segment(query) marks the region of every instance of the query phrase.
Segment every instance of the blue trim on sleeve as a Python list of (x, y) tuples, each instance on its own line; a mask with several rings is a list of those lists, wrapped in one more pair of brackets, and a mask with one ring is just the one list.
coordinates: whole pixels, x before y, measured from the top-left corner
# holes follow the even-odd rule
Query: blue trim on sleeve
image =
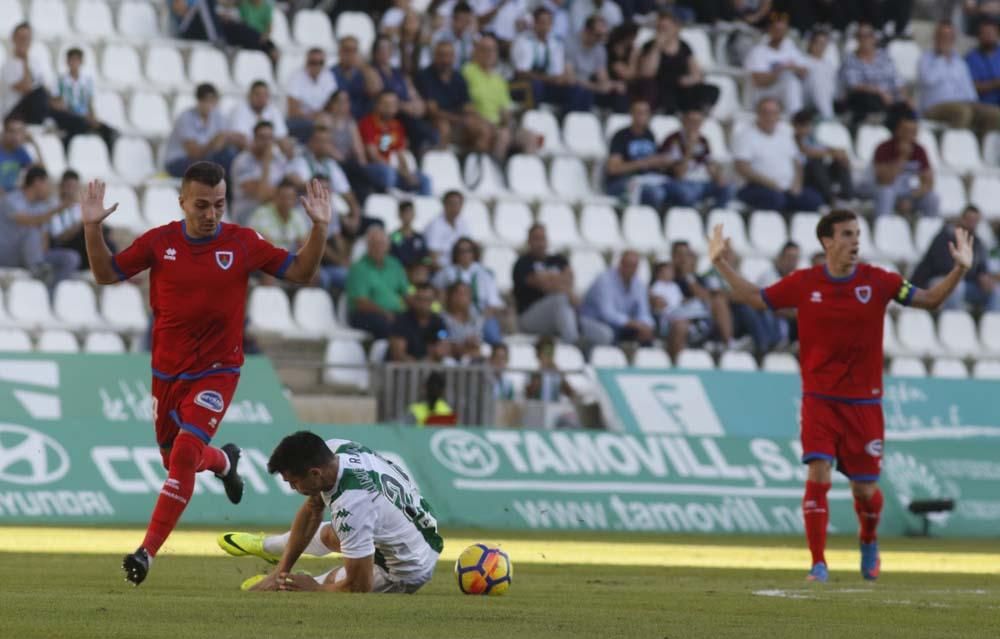
[(853, 481), (878, 481), (881, 476), (877, 474), (872, 475), (848, 475), (848, 478)]
[(158, 379), (165, 381), (173, 381), (177, 380), (188, 381), (197, 380), (211, 375), (222, 374), (240, 374), (241, 367), (229, 367), (227, 368), (216, 368), (210, 369), (196, 373), (181, 373), (176, 375), (172, 375), (159, 371), (154, 368), (152, 370), (152, 375)]
[(807, 463), (814, 460), (819, 459), (830, 461), (835, 461), (835, 457), (824, 453), (820, 453), (806, 453), (802, 455), (801, 460), (802, 463)]
[(762, 299), (766, 305), (772, 312), (777, 310), (775, 308), (767, 296), (765, 288), (760, 288), (760, 294)]
[(181, 421), (176, 410), (171, 410), (170, 415), (180, 429), (192, 434), (197, 437), (206, 444), (211, 443), (211, 437), (198, 427)]
[(124, 272), (121, 269), (118, 264), (115, 256), (112, 256), (111, 261), (111, 265), (113, 269), (118, 276), (120, 281), (124, 281), (128, 279)]
[(281, 265), (275, 273), (275, 277), (280, 279), (284, 279), (285, 273), (290, 266), (293, 261), (295, 256), (293, 254), (289, 253)]
[(881, 398), (853, 398), (832, 396), (814, 393), (804, 393), (803, 397), (808, 397), (851, 405), (880, 405), (882, 402)]

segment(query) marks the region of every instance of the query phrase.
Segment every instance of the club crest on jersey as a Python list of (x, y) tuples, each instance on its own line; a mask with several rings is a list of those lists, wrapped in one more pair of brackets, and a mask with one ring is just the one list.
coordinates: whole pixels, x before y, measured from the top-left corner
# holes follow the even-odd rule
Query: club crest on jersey
[(204, 390), (197, 394), (194, 400), (194, 403), (217, 413), (221, 413), (225, 407), (223, 397), (219, 392), (211, 390)]
[(870, 301), (872, 292), (872, 288), (868, 284), (867, 285), (855, 287), (854, 291), (856, 297), (862, 304), (866, 304)]
[(218, 266), (224, 270), (228, 270), (232, 266), (234, 259), (233, 251), (215, 251), (215, 258)]

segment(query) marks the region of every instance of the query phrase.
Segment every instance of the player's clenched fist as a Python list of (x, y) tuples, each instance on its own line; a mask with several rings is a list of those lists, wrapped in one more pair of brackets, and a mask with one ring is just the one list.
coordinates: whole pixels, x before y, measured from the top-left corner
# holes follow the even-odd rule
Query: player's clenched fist
[(109, 208), (104, 209), (104, 199), (106, 186), (104, 182), (100, 180), (95, 180), (88, 183), (87, 188), (82, 191), (80, 196), (81, 214), (81, 219), (84, 224), (95, 224), (101, 222), (118, 208), (118, 203), (116, 203)]

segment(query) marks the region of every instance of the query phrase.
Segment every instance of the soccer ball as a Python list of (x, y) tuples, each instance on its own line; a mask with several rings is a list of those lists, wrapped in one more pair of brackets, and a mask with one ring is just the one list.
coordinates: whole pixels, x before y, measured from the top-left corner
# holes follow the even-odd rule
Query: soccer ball
[(488, 544), (477, 543), (466, 548), (456, 561), (455, 570), (459, 588), (464, 594), (491, 595), (501, 595), (507, 592), (512, 580), (512, 566), (508, 554), (499, 548)]

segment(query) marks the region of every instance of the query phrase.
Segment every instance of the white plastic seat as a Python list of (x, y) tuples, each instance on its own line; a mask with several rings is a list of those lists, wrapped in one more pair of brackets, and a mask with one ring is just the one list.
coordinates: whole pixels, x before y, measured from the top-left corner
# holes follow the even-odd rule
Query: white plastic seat
[(585, 165), (579, 158), (568, 156), (561, 156), (553, 159), (550, 165), (550, 183), (553, 191), (559, 199), (573, 203), (603, 203), (614, 204), (614, 198), (596, 193), (591, 186), (591, 181)]
[(857, 220), (859, 228), (859, 249), (862, 260), (870, 260), (878, 257), (877, 250), (874, 244), (874, 238), (869, 224), (867, 218), (859, 216)]
[(413, 224), (416, 229), (425, 229), (436, 218), (443, 214), (443, 204), (440, 198), (426, 196), (414, 196), (411, 200), (414, 206), (414, 219)]
[(932, 361), (930, 376), (937, 378), (956, 379), (967, 379), (970, 375), (967, 367), (961, 360), (953, 358), (938, 358)]
[(778, 373), (789, 373), (798, 374), (800, 369), (798, 360), (793, 355), (786, 353), (772, 352), (764, 356), (762, 363), (762, 371)]
[(171, 133), (172, 127), (166, 101), (163, 96), (158, 93), (137, 92), (133, 94), (129, 103), (129, 119), (134, 127), (144, 135), (148, 137), (165, 138)]
[(891, 137), (891, 133), (886, 127), (879, 125), (869, 125), (865, 124), (860, 126), (858, 130), (855, 143), (857, 156), (860, 163), (867, 167), (871, 165), (875, 150), (877, 146)]
[[(33, 35), (43, 40), (56, 40), (68, 37), (71, 33), (67, 8), (68, 3), (63, 0), (32, 0), (28, 20), (32, 27)], [(8, 37), (9, 33), (4, 33), (4, 38)]]
[(598, 251), (583, 249), (577, 249), (570, 252), (569, 257), (569, 264), (573, 271), (575, 292), (581, 296), (585, 294), (597, 277), (608, 268), (603, 256)]
[(756, 361), (750, 353), (739, 351), (726, 351), (720, 356), (719, 367), (721, 370), (755, 372), (758, 370)]
[(756, 285), (765, 273), (773, 271), (773, 260), (767, 258), (755, 256), (750, 256), (742, 258), (740, 265), (740, 271), (746, 280)]
[(895, 323), (891, 315), (886, 313), (884, 317), (883, 328), (883, 349), (886, 355), (891, 356), (905, 355), (906, 351), (898, 340), (896, 330)]
[(728, 163), (731, 159), (731, 153), (721, 123), (713, 118), (706, 118), (703, 123), (701, 130), (702, 135), (707, 141), (713, 161), (714, 160), (721, 163)]
[(685, 348), (678, 353), (677, 362), (677, 368), (696, 370), (710, 370), (715, 368), (715, 363), (711, 356), (707, 351), (699, 349), (691, 349)]
[(469, 185), (470, 190), (478, 197), (489, 200), (515, 196), (506, 187), (503, 171), (489, 155), (476, 153), (470, 153), (465, 160), (463, 175), (465, 183)]
[(537, 221), (546, 226), (549, 246), (557, 251), (563, 248), (575, 248), (582, 244), (582, 239), (578, 231), (576, 218), (574, 212), (567, 204), (557, 203), (546, 203), (541, 206), (538, 213)]
[(617, 250), (625, 247), (626, 243), (621, 233), (617, 214), (610, 206), (600, 205), (587, 205), (582, 208), (580, 219), (580, 227), (583, 238), (591, 245), (602, 249)]
[(123, 37), (135, 42), (148, 42), (153, 39), (161, 37), (158, 17), (154, 5), (149, 2), (126, 0), (120, 4), (117, 17), (118, 33)]
[(78, 280), (63, 280), (56, 286), (53, 296), (53, 306), (56, 317), (66, 326), (76, 329), (88, 329), (102, 326), (103, 322), (97, 310), (97, 300), (93, 289), (88, 283)]
[(699, 254), (707, 252), (706, 235), (702, 222), (701, 214), (696, 209), (685, 207), (673, 207), (667, 211), (665, 218), (665, 236), (668, 243), (682, 240), (688, 242), (692, 250)]
[(28, 352), (32, 351), (32, 346), (30, 337), (25, 331), (18, 329), (0, 329), (0, 352)]
[(978, 340), (975, 322), (967, 312), (960, 310), (945, 310), (938, 316), (938, 338), (947, 354), (959, 357), (974, 357), (981, 353), (982, 348)]
[(51, 133), (45, 133), (33, 137), (40, 150), (41, 158), (35, 158), (43, 163), (51, 175), (56, 176), (61, 175), (66, 169), (66, 161), (65, 148), (62, 142), (58, 137)]
[(223, 53), (215, 48), (199, 46), (192, 49), (188, 63), (188, 76), (192, 84), (211, 83), (221, 92), (235, 89), (230, 74), (228, 61)]
[(118, 92), (111, 90), (96, 90), (93, 99), (93, 107), (95, 116), (102, 122), (107, 124), (118, 131), (126, 131), (131, 128), (127, 120), (125, 109), (124, 102), (121, 96)]
[(263, 51), (247, 50), (239, 50), (233, 61), (233, 78), (237, 86), (243, 90), (248, 90), (253, 82), (260, 80), (266, 82), (270, 87), (275, 87), (275, 79), (273, 73), (271, 60)]
[(935, 172), (941, 168), (941, 162), (937, 139), (933, 131), (927, 125), (921, 125), (918, 130), (917, 141), (925, 150), (932, 168)]
[(897, 319), (897, 333), (900, 344), (907, 352), (922, 356), (933, 356), (943, 353), (937, 338), (932, 316), (927, 311), (911, 308), (904, 308)]
[(586, 361), (580, 349), (575, 344), (562, 343), (558, 343), (555, 348), (554, 359), (556, 366), (563, 371), (581, 371), (586, 365)]
[(529, 207), (522, 202), (512, 201), (502, 201), (496, 203), (494, 207), (494, 227), (500, 240), (509, 247), (519, 247), (526, 243), (528, 230), (534, 221)]
[(977, 379), (1000, 380), (1000, 361), (990, 360), (981, 360), (976, 362), (973, 367), (973, 378)]
[(375, 364), (379, 364), (385, 362), (389, 349), (389, 339), (379, 339), (374, 341), (373, 341), (369, 349), (368, 358), (368, 362)]
[(712, 209), (708, 216), (705, 230), (706, 234), (711, 234), (713, 228), (718, 224), (722, 224), (724, 237), (728, 237), (732, 248), (741, 256), (748, 256), (752, 251), (747, 233), (746, 224), (739, 212), (729, 209)]
[(471, 238), (479, 244), (494, 244), (499, 241), (491, 222), (489, 209), (483, 201), (473, 198), (467, 198), (463, 205), (461, 216), (469, 227)]
[(144, 84), (140, 58), (136, 49), (127, 44), (113, 44), (109, 43), (104, 48), (101, 55), (101, 74), (107, 83), (118, 88), (132, 88)]
[(1000, 166), (1000, 132), (993, 131), (986, 134), (983, 140), (982, 149), (982, 154), (985, 165), (992, 167)]
[(914, 237), (916, 252), (916, 260), (918, 261), (928, 249), (935, 236), (939, 233), (944, 223), (943, 219), (939, 217), (921, 217), (917, 221)]
[(833, 148), (838, 148), (844, 150), (852, 160), (856, 159), (854, 151), (854, 144), (848, 130), (843, 124), (836, 120), (821, 121), (816, 127), (815, 134), (818, 142), (826, 146)]
[(622, 230), (627, 245), (631, 248), (645, 252), (652, 252), (663, 249), (665, 245), (664, 235), (658, 214), (652, 207), (641, 206), (630, 206), (625, 209), (622, 219)]
[(115, 172), (129, 184), (135, 186), (139, 186), (158, 172), (154, 164), (153, 150), (146, 139), (138, 137), (119, 137), (115, 142), (112, 155)]
[(508, 368), (524, 372), (532, 372), (539, 370), (539, 364), (535, 350), (534, 345), (529, 343), (516, 343), (508, 343), (509, 351), (509, 357)]
[(118, 354), (125, 353), (126, 349), (124, 341), (118, 334), (110, 332), (99, 331), (88, 333), (84, 341), (83, 348), (83, 352), (94, 354)]
[(73, 354), (80, 352), (80, 345), (75, 336), (67, 330), (46, 330), (39, 335), (36, 350), (45, 353), (58, 353)]
[(343, 11), (337, 18), (335, 29), (338, 40), (348, 35), (357, 38), (360, 51), (366, 54), (370, 51), (376, 36), (376, 29), (373, 20), (367, 13), (358, 11)]
[[(23, 7), (20, 0), (0, 0), (0, 32), (6, 41), (10, 37), (15, 26), (25, 21), (25, 17)], [(1, 50), (7, 47), (0, 47)]]
[(98, 178), (109, 180), (114, 178), (114, 173), (110, 163), (107, 146), (99, 136), (91, 134), (75, 135), (70, 142), (69, 149), (68, 164), (79, 172), (83, 180)]
[(921, 378), (927, 376), (926, 368), (923, 362), (919, 359), (911, 357), (896, 357), (892, 359), (889, 369), (889, 375), (895, 377), (912, 377)]
[(179, 51), (176, 47), (155, 45), (147, 49), (144, 70), (144, 75), (148, 83), (161, 88), (178, 90), (187, 89), (190, 85), (185, 73), (183, 60)]
[(666, 137), (675, 132), (681, 128), (681, 124), (678, 118), (674, 116), (658, 114), (653, 116), (650, 121), (650, 129), (657, 143), (662, 144)]
[(631, 125), (631, 118), (630, 114), (624, 113), (611, 113), (606, 118), (604, 126), (604, 133), (605, 139), (609, 142), (617, 132)]
[(282, 10), (272, 12), (271, 28), (269, 36), (272, 41), (280, 49), (282, 49), (282, 58), (285, 54), (287, 49), (293, 44), (292, 40), (290, 27), (286, 13)]
[(301, 51), (293, 51), (284, 50), (278, 62), (278, 67), (276, 73), (276, 79), (279, 86), (284, 87), (288, 86), (292, 75), (301, 69), (305, 66), (306, 54)]
[(457, 159), (454, 154), (448, 151), (427, 151), (420, 162), (422, 170), (430, 179), (434, 194), (441, 195), (451, 190), (465, 191), (466, 187), (461, 175), (461, 170)]
[(983, 346), (986, 354), (994, 356), (1000, 354), (1000, 312), (985, 312), (980, 319), (979, 330), (979, 341)]
[[(317, 47), (329, 50), (333, 48), (335, 41), (333, 30), (327, 14), (319, 10), (303, 9), (294, 14), (292, 26), (292, 32), (295, 42), (302, 48)], [(362, 47), (360, 51), (367, 53), (366, 49)]]
[(790, 226), (790, 240), (796, 242), (801, 248), (802, 254), (809, 255), (822, 251), (822, 247), (816, 235), (816, 227), (821, 215), (817, 213), (804, 212), (794, 213), (791, 219)]
[(894, 39), (887, 45), (887, 53), (892, 60), (901, 80), (907, 84), (911, 84), (916, 80), (918, 71), (918, 65), (921, 54), (920, 48), (913, 40), (899, 39)]
[(251, 292), (247, 307), (250, 328), (255, 331), (283, 335), (292, 335), (299, 333), (292, 318), (288, 296), (279, 286), (257, 286)]
[(535, 109), (526, 111), (522, 116), (521, 123), (522, 128), (530, 130), (544, 138), (540, 153), (544, 155), (554, 155), (565, 153), (566, 149), (562, 142), (558, 120), (552, 112), (546, 110)]
[(178, 191), (174, 186), (148, 186), (143, 193), (142, 208), (145, 219), (154, 227), (167, 224), (183, 217), (178, 204)]
[(332, 335), (337, 330), (337, 322), (333, 302), (328, 292), (320, 288), (309, 287), (299, 289), (295, 294), (292, 307), (295, 322), (303, 335), (311, 337), (324, 337)]
[(758, 255), (765, 257), (772, 258), (777, 255), (781, 248), (788, 241), (788, 233), (784, 219), (780, 214), (774, 211), (756, 211), (751, 214), (749, 221), (749, 234), (751, 243)]
[(102, 316), (105, 323), (117, 331), (136, 333), (141, 333), (147, 330), (149, 323), (144, 302), (139, 287), (126, 281), (112, 286), (101, 287), (100, 307)]
[(546, 170), (542, 161), (538, 156), (523, 154), (515, 154), (508, 160), (507, 169), (507, 182), (511, 191), (517, 196), (532, 200), (538, 200), (553, 199), (553, 194), (548, 184)]
[(593, 348), (590, 355), (590, 364), (595, 367), (614, 368), (626, 368), (629, 366), (627, 358), (624, 352), (616, 346), (612, 345), (598, 345)]
[(643, 369), (667, 369), (672, 367), (670, 360), (666, 352), (659, 348), (643, 347), (636, 350), (633, 359), (633, 367)]
[(681, 30), (680, 37), (689, 47), (694, 57), (704, 71), (717, 66), (714, 57), (712, 44), (705, 29), (700, 27), (686, 27)]
[(365, 200), (365, 215), (382, 221), (387, 232), (390, 233), (399, 227), (398, 208), (398, 202), (392, 195), (373, 193)]
[(517, 255), (513, 249), (506, 247), (492, 246), (484, 248), (481, 260), (482, 264), (493, 273), (497, 286), (501, 293), (508, 293), (512, 288), (512, 269), (517, 259)]
[(705, 82), (715, 86), (719, 89), (719, 96), (710, 113), (711, 117), (723, 122), (727, 122), (731, 121), (740, 108), (739, 88), (735, 80), (731, 77), (725, 75), (713, 74), (707, 74), (705, 77)]
[(915, 263), (920, 258), (914, 245), (910, 226), (905, 218), (894, 214), (881, 216), (875, 219), (874, 234), (874, 241), (878, 252), (895, 262)]
[(608, 151), (606, 142), (603, 136), (600, 122), (594, 114), (589, 112), (570, 112), (565, 116), (563, 124), (563, 139), (568, 149), (572, 154), (585, 159), (601, 159), (606, 158)]
[(363, 347), (357, 340), (334, 339), (328, 342), (325, 355), (325, 361), (326, 367), (323, 374), (324, 383), (335, 386), (354, 388), (363, 391), (368, 389), (369, 383), (368, 363)]
[(960, 173), (975, 173), (983, 168), (983, 163), (980, 153), (979, 143), (972, 131), (966, 130), (949, 129), (943, 133), (941, 143), (941, 151), (943, 162), (952, 169)]
[(106, 219), (105, 224), (113, 228), (125, 229), (134, 235), (141, 234), (150, 228), (150, 224), (142, 216), (138, 198), (134, 189), (130, 186), (123, 184), (111, 184), (106, 187), (105, 201), (109, 206), (118, 203), (118, 209)]
[[(994, 176), (976, 175), (973, 180), (970, 195), (970, 201), (982, 211), (984, 218), (991, 220), (995, 220), (1000, 219), (1000, 178)], [(943, 205), (941, 210), (945, 211)]]

